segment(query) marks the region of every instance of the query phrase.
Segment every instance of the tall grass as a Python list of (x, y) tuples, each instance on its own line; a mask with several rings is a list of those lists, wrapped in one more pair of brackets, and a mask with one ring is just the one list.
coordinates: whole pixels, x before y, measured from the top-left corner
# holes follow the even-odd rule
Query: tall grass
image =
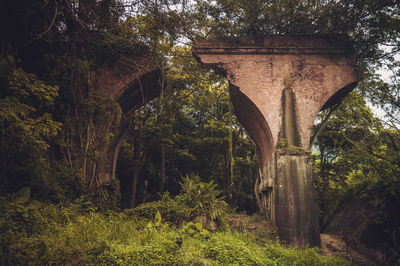
[[(317, 249), (290, 249), (274, 244), (261, 244), (253, 236), (228, 230), (204, 234), (204, 229), (193, 224), (171, 225), (164, 222), (158, 223), (121, 212), (102, 213), (83, 209), (76, 205), (53, 205), (32, 201), (22, 204), (0, 199), (0, 210), (3, 214), (0, 219), (0, 248), (1, 265), (60, 265), (83, 264), (116, 265), (351, 265), (346, 260), (334, 257), (326, 257), (319, 255)], [(272, 241), (263, 241), (267, 243)]]

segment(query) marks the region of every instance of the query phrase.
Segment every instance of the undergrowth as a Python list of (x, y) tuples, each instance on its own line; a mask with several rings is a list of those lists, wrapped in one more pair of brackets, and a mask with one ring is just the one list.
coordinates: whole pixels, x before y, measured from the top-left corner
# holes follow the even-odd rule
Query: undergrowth
[(277, 244), (267, 244), (273, 241), (265, 241), (263, 245), (251, 235), (233, 231), (227, 227), (214, 232), (210, 232), (202, 226), (201, 222), (183, 221), (180, 225), (166, 222), (159, 210), (151, 219), (137, 215), (120, 212), (98, 212), (80, 204), (57, 205), (31, 200), (25, 201), (0, 198), (0, 210), (2, 214), (0, 221), (0, 251), (1, 265), (69, 265), (73, 264), (128, 265), (350, 265), (348, 261), (335, 257), (326, 257), (319, 255), (317, 249), (300, 249), (286, 248)]

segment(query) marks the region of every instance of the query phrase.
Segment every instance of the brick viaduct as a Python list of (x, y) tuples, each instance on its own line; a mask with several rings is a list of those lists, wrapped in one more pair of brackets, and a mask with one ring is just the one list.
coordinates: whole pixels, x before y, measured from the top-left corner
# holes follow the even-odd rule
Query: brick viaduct
[[(277, 228), (280, 241), (296, 246), (320, 246), (318, 222), (318, 213), (315, 201), (313, 184), (312, 167), (310, 160), (310, 137), (314, 121), (320, 111), (338, 102), (357, 85), (357, 72), (351, 52), (346, 44), (337, 36), (298, 36), (274, 36), (259, 38), (214, 39), (197, 43), (192, 49), (193, 54), (204, 67), (212, 68), (226, 76), (230, 83), (231, 97), (238, 119), (246, 129), (256, 146), (260, 167), (260, 178), (256, 191), (261, 193), (266, 213)], [(120, 127), (113, 133), (115, 137), (104, 152), (99, 152), (99, 161), (104, 161), (105, 166), (100, 177), (104, 182), (114, 179), (116, 163), (120, 147), (130, 125), (127, 115), (149, 100), (157, 97), (160, 91), (158, 80), (160, 73), (159, 69), (144, 57), (138, 61), (121, 62), (102, 68), (100, 75), (99, 82), (105, 93), (117, 99), (123, 111)]]
[(262, 193), (263, 203), (268, 215), (277, 228), (280, 241), (297, 246), (320, 246), (318, 215), (314, 194), (312, 167), (310, 160), (310, 137), (314, 121), (319, 111), (338, 102), (357, 85), (357, 72), (351, 51), (339, 36), (274, 36), (258, 38), (213, 39), (197, 43), (192, 49), (193, 54), (204, 67), (213, 68), (226, 76), (230, 83), (231, 97), (238, 119), (246, 129), (256, 146), (260, 167), (260, 178), (257, 190)]

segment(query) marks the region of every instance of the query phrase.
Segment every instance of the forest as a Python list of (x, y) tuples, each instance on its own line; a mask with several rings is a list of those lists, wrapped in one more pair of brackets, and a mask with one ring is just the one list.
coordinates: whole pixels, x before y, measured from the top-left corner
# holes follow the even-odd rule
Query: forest
[[(395, 0), (39, 0), (5, 0), (0, 3), (0, 178), (0, 261), (1, 265), (246, 265), (400, 265), (400, 3)], [(256, 148), (243, 126), (238, 122), (231, 101), (228, 80), (217, 71), (203, 68), (192, 55), (192, 47), (196, 42), (213, 38), (289, 35), (341, 35), (348, 39), (362, 75), (356, 88), (340, 102), (320, 112), (314, 123), (311, 155), (321, 234), (336, 236), (346, 244), (346, 251), (328, 256), (317, 247), (294, 248), (277, 241), (275, 228), (269, 223), (256, 189), (260, 174)], [(132, 96), (121, 89), (130, 77), (141, 92)], [(363, 258), (346, 253), (347, 249), (354, 251)], [(143, 86), (137, 77), (143, 73)]]

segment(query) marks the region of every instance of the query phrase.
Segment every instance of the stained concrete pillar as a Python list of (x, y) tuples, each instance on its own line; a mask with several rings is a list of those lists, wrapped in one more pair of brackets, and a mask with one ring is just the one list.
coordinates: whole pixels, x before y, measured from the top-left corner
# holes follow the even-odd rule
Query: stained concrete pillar
[(313, 124), (319, 111), (339, 101), (357, 85), (357, 70), (354, 64), (351, 51), (340, 36), (315, 36), (297, 35), (295, 36), (272, 36), (257, 38), (214, 39), (197, 43), (192, 50), (195, 57), (205, 67), (212, 68), (227, 76), (230, 84), (231, 97), (238, 119), (243, 125), (256, 146), (260, 167), (260, 177), (258, 190), (263, 193), (263, 200), (268, 216), (277, 227), (280, 240), (289, 244), (301, 247), (306, 245), (319, 246), (320, 242), (318, 223), (318, 213), (315, 201), (310, 153), (310, 137)]

